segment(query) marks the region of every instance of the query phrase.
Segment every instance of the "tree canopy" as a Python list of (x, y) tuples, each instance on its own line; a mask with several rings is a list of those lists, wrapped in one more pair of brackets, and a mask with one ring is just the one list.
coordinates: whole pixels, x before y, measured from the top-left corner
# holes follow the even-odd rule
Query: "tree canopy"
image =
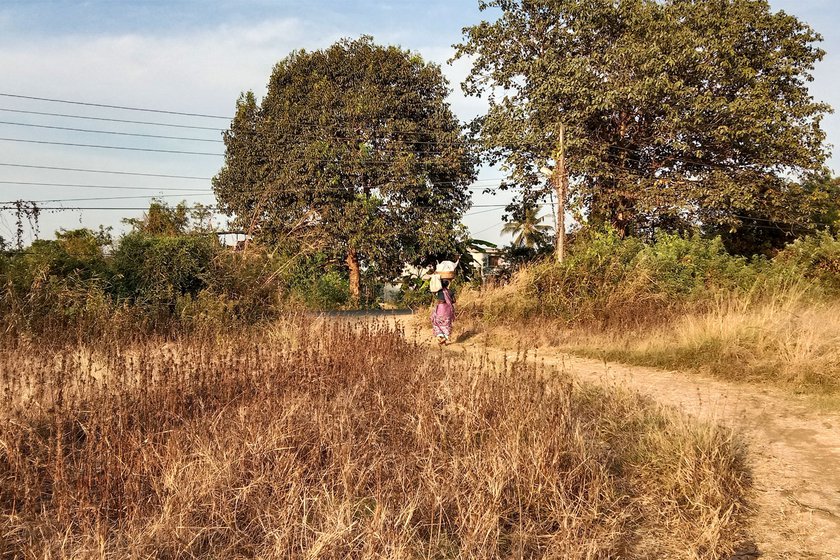
[(368, 36), (355, 40), (343, 40), (326, 49), (312, 52), (296, 51), (275, 65), (264, 100), (259, 104), (251, 92), (241, 95), (230, 130), (225, 133), (226, 161), (212, 183), (222, 211), (235, 216), (234, 223), (270, 243), (294, 243), (302, 250), (320, 250), (341, 258), (349, 266), (352, 297), (358, 298), (360, 266), (374, 267), (386, 275), (397, 275), (405, 263), (455, 246), (455, 232), (469, 201), (467, 186), (473, 179), (475, 162), (458, 121), (445, 101), (450, 89), (438, 66), (424, 62), (420, 56), (396, 47), (377, 46)]
[(183, 235), (187, 230), (189, 223), (188, 207), (184, 201), (173, 207), (162, 201), (153, 198), (148, 209), (141, 218), (123, 218), (123, 223), (131, 225), (134, 232), (150, 235), (172, 236)]
[(698, 226), (737, 231), (745, 219), (771, 224), (791, 224), (806, 219), (811, 207), (801, 213), (796, 178), (821, 167), (826, 155), (820, 120), (829, 107), (814, 100), (807, 88), (815, 64), (825, 53), (815, 45), (821, 38), (810, 26), (783, 12), (772, 12), (766, 0), (496, 0), (480, 2), (480, 8), (501, 12), (497, 20), (465, 28), (465, 41), (457, 46), (456, 57), (469, 57), (474, 66), (463, 87), (467, 94), (489, 96), (489, 112), (472, 123), (491, 163), (503, 162), (512, 170), (512, 184), (523, 185), (522, 198), (539, 198), (549, 188), (537, 170), (555, 157), (559, 126), (566, 126), (566, 160), (570, 175), (570, 203), (592, 223), (610, 223), (624, 233)]

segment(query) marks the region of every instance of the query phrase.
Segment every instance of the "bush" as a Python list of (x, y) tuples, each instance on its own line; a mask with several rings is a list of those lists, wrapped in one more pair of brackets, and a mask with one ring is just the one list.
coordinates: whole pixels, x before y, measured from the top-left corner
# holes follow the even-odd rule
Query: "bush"
[(828, 296), (840, 296), (840, 241), (827, 233), (822, 233), (815, 236), (801, 238), (790, 244), (773, 259), (773, 266), (772, 273), (781, 278), (796, 281), (803, 278), (811, 281), (823, 291)]
[(123, 237), (112, 258), (112, 268), (117, 296), (141, 305), (174, 307), (176, 296), (190, 295), (194, 296), (208, 285), (213, 259), (220, 247), (215, 237), (155, 236), (133, 233)]
[(720, 239), (704, 239), (699, 236), (683, 237), (664, 233), (653, 243), (647, 244), (636, 238), (622, 238), (613, 230), (584, 232), (578, 235), (567, 259), (562, 263), (547, 261), (525, 268), (501, 292), (487, 294), (484, 302), (478, 302), (485, 316), (496, 320), (525, 319), (538, 316), (556, 318), (568, 323), (593, 323), (602, 327), (639, 325), (656, 322), (688, 309), (708, 306), (720, 295), (736, 290), (745, 290), (754, 285), (763, 266), (761, 261), (753, 262), (727, 253)]
[(206, 279), (207, 286), (197, 297), (216, 309), (217, 313), (224, 310), (219, 319), (223, 321), (245, 322), (250, 323), (275, 317), (281, 308), (281, 293), (279, 285), (282, 278), (280, 272), (286, 262), (261, 251), (253, 251), (246, 253), (240, 253), (227, 250), (221, 250), (216, 252)]
[(755, 281), (755, 272), (744, 258), (729, 255), (719, 239), (708, 240), (695, 236), (686, 238), (675, 235), (661, 235), (654, 244), (646, 244), (635, 238), (620, 238), (613, 230), (600, 233), (594, 232), (578, 240), (569, 258), (562, 264), (546, 263), (533, 268), (528, 290), (539, 302), (539, 312), (560, 317), (568, 321), (593, 321), (603, 325), (639, 323), (658, 320), (682, 309), (687, 305), (701, 305), (716, 293), (746, 287)]
[(224, 325), (233, 322), (252, 322), (275, 316), (280, 307), (277, 270), (282, 264), (262, 252), (254, 251), (246, 256), (221, 247), (214, 235), (192, 236), (155, 236), (135, 232), (123, 237), (112, 255), (106, 256), (102, 250), (105, 240), (101, 234), (85, 230), (59, 232), (55, 241), (37, 241), (23, 251), (0, 254), (0, 303), (5, 331), (43, 333), (48, 331), (65, 335), (75, 332), (91, 337), (114, 330), (122, 319), (135, 330), (154, 329), (166, 330), (175, 326)]
[(429, 280), (413, 275), (403, 276), (398, 301), (403, 306), (416, 311), (426, 308), (430, 305), (432, 295), (429, 288)]

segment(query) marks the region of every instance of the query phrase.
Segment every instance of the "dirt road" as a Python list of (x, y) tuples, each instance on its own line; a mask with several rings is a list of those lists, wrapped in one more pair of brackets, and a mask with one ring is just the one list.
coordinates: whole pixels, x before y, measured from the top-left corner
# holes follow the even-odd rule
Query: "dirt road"
[[(806, 397), (798, 397), (777, 389), (730, 383), (689, 373), (623, 365), (570, 356), (555, 349), (536, 349), (536, 357), (549, 365), (559, 366), (579, 379), (604, 384), (621, 385), (649, 396), (660, 403), (676, 407), (700, 419), (710, 420), (733, 427), (748, 443), (755, 495), (754, 500), (756, 511), (751, 532), (762, 559), (840, 559), (840, 414), (820, 412)], [(459, 341), (441, 351), (471, 353), (487, 353), (492, 359), (513, 358), (516, 352), (485, 345), (477, 337)], [(421, 328), (412, 317), (401, 316), (393, 319), (406, 329), (407, 336), (427, 336), (424, 320)]]

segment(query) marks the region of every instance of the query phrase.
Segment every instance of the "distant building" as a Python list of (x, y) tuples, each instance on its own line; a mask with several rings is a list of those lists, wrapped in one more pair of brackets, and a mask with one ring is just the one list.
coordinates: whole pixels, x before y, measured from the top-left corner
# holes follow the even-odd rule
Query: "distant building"
[(473, 266), (478, 270), (479, 275), (483, 281), (493, 276), (497, 272), (499, 268), (504, 266), (505, 263), (500, 250), (496, 248), (486, 248), (478, 250), (471, 250), (470, 253), (474, 260)]

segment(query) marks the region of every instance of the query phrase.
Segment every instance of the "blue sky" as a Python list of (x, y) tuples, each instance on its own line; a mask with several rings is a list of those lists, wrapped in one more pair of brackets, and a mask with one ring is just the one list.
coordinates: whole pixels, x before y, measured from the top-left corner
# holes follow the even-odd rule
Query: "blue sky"
[[(469, 69), (466, 61), (445, 65), (463, 28), (493, 15), (479, 12), (476, 0), (429, 0), (421, 2), (374, 0), (196, 1), (103, 1), (73, 2), (4, 0), (0, 7), (0, 93), (216, 115), (230, 115), (239, 92), (250, 89), (261, 96), (274, 63), (296, 48), (323, 48), (340, 38), (370, 34), (380, 43), (396, 43), (442, 65), (454, 91), (450, 102), (463, 121), (483, 111), (483, 103), (460, 94), (459, 84)], [(164, 150), (222, 153), (219, 132), (33, 115), (14, 111), (34, 111), (221, 128), (227, 124), (224, 120), (133, 112), (0, 96), (0, 138), (142, 147)], [(44, 205), (130, 207), (143, 207), (155, 193), (174, 203), (189, 193), (185, 200), (213, 203), (207, 179), (181, 179), (0, 166), (0, 201), (119, 197), (136, 197), (107, 200), (71, 201)], [(206, 178), (216, 174), (222, 162), (222, 156), (125, 151), (0, 141), (0, 163), (146, 173)], [(840, 108), (840, 3), (830, 0), (771, 0), (772, 7), (795, 14), (824, 35), (827, 57), (816, 69), (812, 91), (816, 98)], [(55, 229), (106, 224), (119, 228), (119, 217), (140, 215), (140, 211), (83, 211), (47, 212), (41, 219), (41, 237), (49, 237)], [(473, 209), (464, 220), (475, 236), (498, 242), (502, 209), (481, 207)], [(188, 137), (202, 140), (166, 140), (66, 131), (4, 123), (19, 123)], [(840, 116), (831, 115), (823, 122), (831, 143), (840, 146)], [(15, 225), (9, 211), (0, 212), (0, 236), (10, 239)], [(480, 185), (490, 186), (504, 174), (493, 169), (482, 169)], [(478, 194), (473, 198), (476, 205), (505, 204), (507, 198)], [(111, 189), (26, 185), (18, 183), (48, 183), (118, 187)], [(840, 156), (828, 163), (839, 170)]]

